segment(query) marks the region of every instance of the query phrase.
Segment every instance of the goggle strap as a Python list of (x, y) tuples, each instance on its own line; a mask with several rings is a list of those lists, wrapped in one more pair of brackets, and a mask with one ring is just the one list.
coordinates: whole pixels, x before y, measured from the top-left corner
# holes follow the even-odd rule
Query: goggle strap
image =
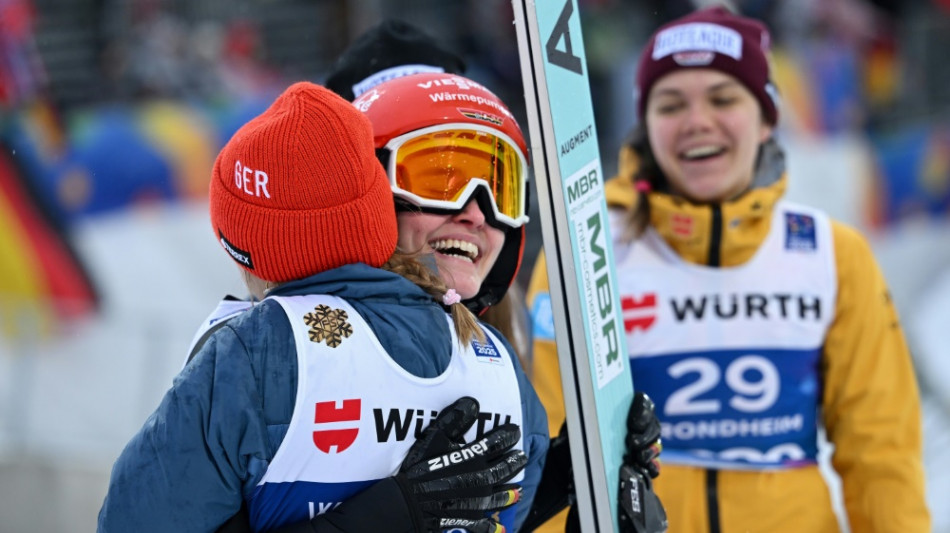
[(506, 232), (510, 230), (516, 230), (521, 226), (515, 227), (498, 220), (492, 207), (493, 201), (487, 187), (478, 187), (469, 197), (462, 208), (443, 208), (419, 205), (407, 199), (395, 196), (395, 207), (397, 212), (418, 212), (442, 215), (455, 215), (462, 211), (471, 201), (475, 201), (486, 218), (486, 222), (491, 226)]
[(386, 169), (388, 174), (389, 162), (390, 158), (392, 154), (391, 149), (384, 147), (382, 148), (376, 148), (375, 151), (376, 157), (382, 165), (384, 169)]

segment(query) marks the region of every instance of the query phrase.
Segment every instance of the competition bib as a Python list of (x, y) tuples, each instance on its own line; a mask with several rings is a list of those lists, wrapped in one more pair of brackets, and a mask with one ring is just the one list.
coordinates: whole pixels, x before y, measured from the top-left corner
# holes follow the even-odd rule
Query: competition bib
[(825, 335), (833, 317), (837, 286), (830, 223), (819, 211), (781, 202), (776, 207), (769, 235), (751, 261), (737, 267), (712, 268), (683, 262), (652, 229), (632, 244), (616, 243), (620, 292), (632, 369), (639, 387), (654, 399), (662, 428), (664, 462), (716, 468), (751, 469), (789, 468), (816, 462), (820, 394), (819, 366)]
[[(405, 371), (389, 356), (364, 320), (344, 299), (328, 296), (271, 297), (282, 305), (294, 329), (298, 361), (298, 388), (294, 412), (286, 435), (248, 503), (253, 527), (259, 531), (311, 518), (330, 510), (377, 481), (395, 474), (413, 442), (445, 406), (466, 395), (478, 399), (480, 406), (479, 419), (465, 436), (468, 443), (501, 424), (510, 422), (522, 426), (521, 397), (511, 357), (499, 340), (486, 330), (487, 343), (473, 342), (461, 347), (447, 314), (445, 319), (453, 332), (454, 350), (450, 364), (442, 375), (432, 378), (420, 378)], [(500, 522), (513, 530), (515, 505), (501, 513)], [(521, 471), (512, 482), (524, 479)], [(523, 450), (522, 439), (514, 447)]]

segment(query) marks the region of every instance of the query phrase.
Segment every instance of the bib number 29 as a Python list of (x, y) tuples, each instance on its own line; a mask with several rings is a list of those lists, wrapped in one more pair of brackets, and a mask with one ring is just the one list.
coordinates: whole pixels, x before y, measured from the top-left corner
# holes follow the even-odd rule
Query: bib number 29
[(665, 404), (664, 413), (668, 415), (690, 415), (719, 413), (722, 408), (721, 399), (699, 399), (702, 395), (718, 386), (723, 379), (731, 394), (727, 400), (730, 407), (742, 412), (752, 413), (765, 411), (775, 404), (780, 392), (779, 372), (773, 363), (767, 358), (756, 355), (747, 355), (738, 358), (729, 363), (724, 372), (714, 360), (701, 357), (687, 358), (668, 367), (668, 373), (672, 378), (677, 379), (689, 374), (698, 374), (698, 378), (672, 393)]

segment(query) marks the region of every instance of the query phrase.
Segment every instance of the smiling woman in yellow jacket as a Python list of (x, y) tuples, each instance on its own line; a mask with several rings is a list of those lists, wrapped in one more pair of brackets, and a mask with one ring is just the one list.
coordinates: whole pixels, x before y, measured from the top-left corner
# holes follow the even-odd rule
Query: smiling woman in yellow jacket
[[(853, 532), (927, 532), (931, 523), (924, 499), (919, 396), (909, 353), (884, 280), (864, 237), (818, 210), (783, 200), (786, 183), (783, 153), (772, 136), (779, 115), (767, 63), (768, 32), (761, 23), (715, 8), (696, 12), (660, 28), (646, 45), (638, 69), (640, 128), (621, 154), (621, 176), (607, 183), (619, 289), (635, 386), (653, 397), (662, 426), (664, 467), (655, 487), (667, 510), (671, 532), (831, 532), (840, 529), (817, 461), (819, 429), (823, 427), (834, 446), (832, 465), (842, 480), (847, 519)], [(564, 418), (551, 322), (535, 323), (534, 385), (546, 406), (554, 432)], [(550, 317), (543, 258), (537, 265), (528, 296), (536, 317)]]

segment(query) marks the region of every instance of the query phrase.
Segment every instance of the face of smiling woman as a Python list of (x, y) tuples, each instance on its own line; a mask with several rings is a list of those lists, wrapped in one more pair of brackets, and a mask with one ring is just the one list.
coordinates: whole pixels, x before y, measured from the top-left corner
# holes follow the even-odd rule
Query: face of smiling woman
[(711, 69), (682, 69), (663, 76), (651, 88), (645, 112), (645, 118), (650, 145), (657, 163), (667, 177), (674, 192), (695, 202), (712, 203), (732, 199), (746, 190), (752, 181), (759, 145), (771, 136), (773, 127), (764, 122), (759, 104), (751, 92), (733, 76)]
[(495, 263), (505, 240), (505, 232), (488, 224), (476, 201), (470, 201), (461, 212), (451, 215), (445, 215), (408, 211), (398, 213), (397, 218), (399, 234), (398, 247), (401, 251), (408, 252), (434, 253), (440, 276), (449, 288), (454, 288), (463, 299), (469, 299), (477, 295), (485, 278)]

